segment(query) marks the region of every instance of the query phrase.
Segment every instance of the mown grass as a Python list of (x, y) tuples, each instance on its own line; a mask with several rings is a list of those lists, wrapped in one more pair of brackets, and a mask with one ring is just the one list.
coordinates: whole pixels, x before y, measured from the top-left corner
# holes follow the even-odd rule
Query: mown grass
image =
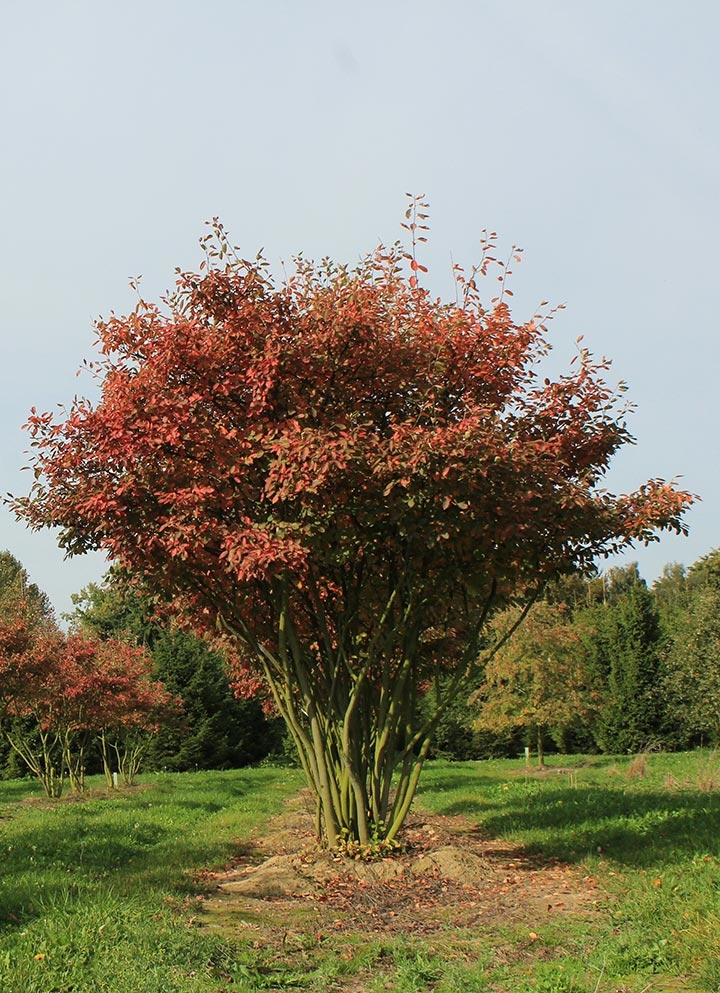
[(720, 759), (715, 754), (693, 753), (680, 755), (649, 755), (639, 776), (635, 759), (562, 757), (543, 775), (518, 763), (493, 762), (429, 768), (421, 800), (436, 813), (471, 815), (490, 835), (522, 843), (528, 852), (577, 864), (612, 896), (606, 907), (591, 919), (546, 926), (541, 936), (551, 960), (534, 971), (527, 989), (568, 990), (699, 990), (715, 993), (720, 990), (720, 781)]
[(519, 761), (429, 764), (417, 803), (438, 814), (462, 814), (487, 835), (522, 844), (538, 857), (568, 861), (610, 895), (591, 914), (552, 916), (535, 928), (532, 943), (522, 921), (499, 921), (482, 931), (447, 929), (430, 938), (373, 939), (296, 933), (279, 949), (246, 940), (231, 929), (225, 932), (203, 927), (200, 870), (220, 867), (302, 783), (297, 771), (267, 768), (232, 772), (145, 777), (142, 790), (78, 802), (45, 803), (28, 783), (0, 783), (0, 990), (7, 993), (154, 993), (283, 990), (425, 993), (606, 993), (677, 990), (717, 993), (720, 988), (720, 788), (720, 760), (707, 754), (652, 755), (631, 769), (631, 759), (559, 757), (542, 776)]
[(141, 789), (75, 802), (47, 802), (29, 782), (0, 782), (0, 990), (4, 993), (188, 993), (224, 990), (235, 969), (237, 956), (226, 940), (198, 930), (197, 916), (203, 884), (199, 871), (219, 868), (229, 861), (239, 843), (282, 806), (282, 798), (297, 789), (301, 781), (294, 770), (264, 768), (231, 772), (146, 776)]

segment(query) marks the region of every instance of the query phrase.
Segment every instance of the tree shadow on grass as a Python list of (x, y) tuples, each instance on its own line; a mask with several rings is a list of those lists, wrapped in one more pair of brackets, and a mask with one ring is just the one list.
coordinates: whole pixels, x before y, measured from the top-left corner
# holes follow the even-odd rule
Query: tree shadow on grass
[(151, 782), (129, 791), (90, 790), (78, 798), (69, 794), (59, 800), (49, 800), (39, 795), (27, 796), (28, 785), (0, 793), (17, 801), (0, 807), (5, 818), (0, 825), (0, 928), (18, 926), (45, 913), (42, 907), (92, 900), (98, 892), (108, 888), (118, 894), (157, 892), (158, 902), (170, 894), (180, 899), (199, 893), (202, 887), (198, 876), (199, 870), (229, 861), (237, 852), (226, 826), (213, 831), (212, 824), (223, 825), (226, 810), (231, 821), (240, 812), (238, 830), (245, 831), (279, 806), (279, 798), (288, 793), (287, 776), (272, 769), (199, 774), (176, 780), (173, 774), (152, 776)]
[(172, 894), (179, 899), (198, 893), (201, 887), (192, 870), (229, 859), (234, 851), (232, 846), (220, 840), (214, 845), (206, 836), (193, 839), (190, 825), (187, 835), (179, 843), (177, 832), (138, 812), (138, 818), (116, 826), (88, 811), (82, 822), (39, 823), (25, 830), (0, 852), (0, 928), (21, 925), (44, 914), (46, 907), (86, 899), (105, 887), (119, 894), (158, 892), (158, 897)]
[(433, 805), (437, 812), (450, 816), (461, 814), (477, 818), (479, 830), (492, 837), (519, 837), (525, 840), (525, 851), (571, 862), (578, 861), (599, 853), (629, 867), (654, 868), (699, 854), (717, 854), (720, 835), (720, 794), (673, 791), (626, 791), (589, 786), (530, 793), (497, 801), (479, 795), (476, 801), (465, 800)]

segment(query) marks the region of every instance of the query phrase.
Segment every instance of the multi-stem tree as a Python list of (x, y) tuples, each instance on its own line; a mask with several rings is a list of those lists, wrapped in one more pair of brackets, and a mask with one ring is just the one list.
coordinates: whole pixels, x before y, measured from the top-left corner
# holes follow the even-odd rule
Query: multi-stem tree
[[(39, 780), (48, 796), (60, 796), (63, 786), (62, 744), (61, 735), (54, 725), (48, 726), (46, 710), (42, 702), (47, 698), (46, 688), (56, 684), (50, 694), (57, 703), (57, 660), (52, 649), (58, 633), (38, 627), (35, 612), (31, 606), (21, 599), (13, 598), (11, 604), (6, 602), (0, 620), (0, 726), (3, 737), (11, 748)], [(39, 644), (42, 650), (36, 654), (35, 649)]]
[(108, 780), (112, 783), (109, 755), (114, 754), (125, 783), (131, 782), (150, 735), (178, 712), (178, 702), (152, 675), (152, 661), (145, 651), (120, 641), (100, 641), (77, 634), (66, 637), (61, 631), (37, 629), (19, 604), (15, 616), (0, 619), (0, 714), (4, 736), (51, 797), (61, 796), (66, 775), (75, 791), (84, 789), (85, 762), (89, 745), (98, 739)]
[[(8, 551), (0, 551), (0, 623), (2, 630), (0, 637), (0, 655), (11, 647), (4, 640), (10, 631), (23, 632), (23, 637), (28, 639), (43, 632), (47, 634), (57, 631), (53, 610), (48, 597), (30, 579), (26, 570), (18, 559)], [(0, 685), (0, 763), (10, 775), (19, 770), (16, 757), (17, 753), (8, 742), (8, 733), (18, 734), (22, 730), (23, 718), (10, 719), (3, 710), (1, 703), (7, 687)]]
[[(299, 258), (287, 279), (277, 284), (264, 260), (239, 258), (217, 222), (203, 242), (207, 256), (197, 273), (178, 271), (176, 290), (157, 306), (141, 299), (131, 315), (98, 321), (100, 401), (77, 400), (61, 416), (33, 411), (29, 421), (36, 481), (29, 496), (15, 501), (15, 511), (33, 527), (58, 526), (61, 544), (71, 555), (99, 547), (191, 624), (225, 631), (249, 689), (265, 685), (288, 725), (317, 800), (325, 841), (393, 842), (407, 814), (438, 717), (476, 669), (485, 621), (511, 598), (530, 599), (550, 576), (589, 565), (597, 555), (655, 538), (658, 529), (683, 530), (682, 515), (691, 497), (656, 479), (629, 496), (613, 496), (598, 487), (614, 453), (631, 439), (617, 393), (603, 382), (607, 366), (582, 349), (569, 373), (551, 380), (537, 374), (548, 347), (543, 317), (516, 324), (508, 308), (504, 266), (496, 267), (488, 242), (480, 265), (465, 274), (457, 270), (457, 298), (445, 303), (420, 286), (415, 250), (424, 218), (415, 199), (407, 212), (414, 250), (382, 247), (354, 267)], [(446, 675), (434, 711), (417, 724), (417, 699), (430, 682)], [(494, 270), (500, 281), (497, 297), (483, 304), (477, 285)]]
[(156, 680), (152, 657), (143, 649), (122, 641), (95, 641), (95, 685), (88, 695), (93, 704), (92, 726), (99, 742), (105, 776), (109, 786), (113, 783), (113, 766), (117, 769), (125, 785), (133, 785), (142, 760), (149, 748), (152, 737), (158, 733), (161, 727), (177, 725), (182, 708), (182, 700), (169, 692), (161, 681)]

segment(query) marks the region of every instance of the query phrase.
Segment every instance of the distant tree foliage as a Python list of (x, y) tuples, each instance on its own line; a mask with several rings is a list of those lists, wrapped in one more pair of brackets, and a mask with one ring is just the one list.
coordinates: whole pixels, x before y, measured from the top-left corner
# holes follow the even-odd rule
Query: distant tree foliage
[[(543, 765), (546, 738), (550, 735), (557, 744), (562, 744), (566, 731), (579, 721), (589, 721), (598, 711), (602, 694), (589, 675), (582, 638), (572, 624), (569, 611), (563, 604), (552, 604), (545, 600), (535, 604), (514, 636), (501, 647), (487, 666), (483, 684), (469, 701), (477, 708), (476, 728), (487, 730), (506, 731), (521, 727), (528, 731), (536, 747), (539, 765)], [(499, 617), (494, 625), (499, 636), (518, 621), (519, 608), (512, 608)]]
[(0, 618), (0, 728), (7, 742), (41, 784), (48, 797), (60, 797), (67, 776), (74, 791), (83, 791), (89, 753), (93, 746), (100, 752), (108, 783), (112, 786), (112, 771), (119, 771), (128, 786), (134, 781), (150, 735), (177, 713), (178, 703), (151, 674), (151, 661), (144, 650), (119, 641), (104, 641), (80, 634), (67, 635), (35, 624), (32, 610), (19, 600), (13, 613)]
[(156, 677), (185, 702), (183, 726), (173, 723), (161, 728), (150, 745), (146, 761), (147, 766), (177, 771), (240, 767), (257, 761), (282, 748), (282, 722), (266, 717), (258, 700), (237, 699), (232, 690), (224, 657), (205, 641), (186, 631), (168, 629), (153, 617), (151, 603), (111, 570), (103, 584), (90, 584), (73, 597), (74, 609), (68, 618), (74, 628), (92, 632), (101, 638), (123, 638), (145, 646), (151, 653)]
[[(553, 609), (563, 607), (567, 623), (580, 644), (575, 666), (581, 657), (585, 692), (590, 693), (594, 705), (561, 730), (541, 738), (540, 746), (570, 751), (625, 753), (650, 747), (677, 748), (720, 742), (720, 554), (713, 551), (688, 568), (673, 562), (667, 565), (649, 590), (635, 563), (586, 576), (579, 574), (566, 576), (547, 586), (542, 603)], [(531, 677), (533, 671), (532, 626), (520, 629), (475, 688), (469, 699), (449, 710), (439, 728), (439, 753), (460, 759), (485, 757), (493, 753), (518, 754), (522, 742), (538, 747), (531, 720), (538, 690)], [(562, 663), (547, 652), (542, 680), (560, 680), (556, 690), (559, 711), (565, 706)], [(485, 716), (494, 726), (490, 741), (478, 738), (478, 705), (486, 706)]]
[(662, 742), (664, 719), (660, 680), (659, 639), (659, 618), (652, 596), (644, 582), (639, 580), (624, 587), (605, 610), (604, 616), (600, 621), (597, 635), (607, 666), (608, 701), (600, 715), (597, 739), (603, 750), (613, 752), (631, 752)]
[(180, 771), (185, 769), (236, 768), (255, 762), (281, 748), (282, 721), (267, 719), (258, 700), (237, 699), (231, 690), (225, 661), (220, 654), (199, 638), (182, 631), (163, 632), (155, 642), (152, 652), (157, 674), (170, 689), (185, 700), (186, 729), (180, 730), (170, 727), (161, 731), (154, 742), (149, 761), (157, 768), (163, 767)]
[(678, 744), (720, 743), (720, 581), (720, 574), (716, 570), (717, 556), (713, 561), (703, 560), (688, 573), (687, 589), (683, 599), (683, 609), (674, 611), (669, 622), (664, 652), (665, 674), (664, 692), (670, 716), (678, 732)]
[(7, 550), (0, 551), (0, 618), (13, 612), (15, 605), (22, 601), (28, 614), (34, 623), (53, 626), (55, 621), (53, 608), (48, 597), (36, 584), (31, 582), (27, 571), (18, 559)]
[[(55, 614), (49, 598), (37, 585), (31, 581), (27, 571), (20, 561), (8, 550), (0, 551), (0, 623), (11, 622), (21, 614), (24, 622), (28, 627), (52, 631), (56, 630)], [(0, 711), (0, 776), (12, 777), (22, 775), (26, 767), (10, 744), (6, 733), (10, 730), (10, 719)], [(12, 720), (17, 730), (26, 731), (32, 727), (32, 722), (17, 717)]]

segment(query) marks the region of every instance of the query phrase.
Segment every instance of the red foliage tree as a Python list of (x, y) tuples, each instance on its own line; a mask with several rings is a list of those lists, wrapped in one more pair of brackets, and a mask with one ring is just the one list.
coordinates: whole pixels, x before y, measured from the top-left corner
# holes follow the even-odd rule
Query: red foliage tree
[(153, 678), (153, 660), (145, 650), (121, 641), (96, 641), (96, 678), (89, 693), (93, 701), (93, 715), (92, 726), (98, 737), (106, 779), (109, 785), (113, 784), (112, 768), (114, 764), (125, 785), (133, 784), (152, 734), (156, 734), (162, 726), (178, 720), (182, 710), (182, 701), (170, 693), (161, 682)]
[(74, 790), (83, 790), (87, 749), (92, 739), (98, 738), (109, 783), (113, 783), (108, 760), (112, 748), (125, 783), (131, 783), (149, 734), (157, 731), (160, 723), (178, 714), (179, 702), (152, 678), (152, 661), (145, 651), (118, 641), (106, 641), (39, 628), (19, 612), (16, 618), (0, 620), (0, 712), (4, 718), (3, 728), (6, 738), (40, 782), (49, 797), (61, 796), (66, 773)]
[[(615, 497), (599, 488), (613, 453), (631, 440), (617, 394), (603, 382), (607, 364), (582, 351), (574, 369), (555, 380), (537, 378), (537, 365), (547, 350), (543, 317), (515, 324), (507, 306), (502, 266), (500, 296), (484, 307), (477, 286), (494, 265), (489, 244), (480, 265), (467, 275), (457, 270), (457, 302), (444, 303), (419, 286), (414, 250), (423, 218), (414, 200), (407, 214), (414, 252), (383, 247), (351, 269), (326, 260), (320, 266), (298, 258), (292, 276), (277, 286), (264, 259), (244, 260), (231, 248), (219, 223), (203, 241), (207, 255), (198, 273), (178, 271), (176, 290), (158, 306), (141, 300), (131, 315), (98, 321), (100, 401), (77, 400), (61, 417), (33, 411), (29, 421), (36, 481), (29, 497), (14, 501), (15, 511), (33, 527), (60, 527), (61, 544), (72, 554), (99, 547), (193, 626), (220, 627), (232, 641), (248, 680), (264, 679), (288, 724), (318, 803), (319, 820), (329, 843), (394, 841), (408, 811), (438, 715), (477, 666), (483, 626), (495, 608), (515, 596), (529, 601), (550, 576), (587, 566), (597, 556), (655, 538), (659, 528), (683, 531), (682, 514), (692, 497), (656, 479), (629, 495)], [(436, 713), (418, 726), (415, 702), (429, 680), (447, 672)]]
[(0, 622), (0, 712), (3, 732), (9, 743), (40, 782), (48, 796), (55, 797), (62, 793), (64, 777), (62, 759), (62, 733), (58, 726), (56, 710), (62, 703), (59, 651), (60, 635), (56, 632), (38, 629), (29, 610), (24, 610), (22, 604), (17, 604), (13, 616), (4, 616)]

